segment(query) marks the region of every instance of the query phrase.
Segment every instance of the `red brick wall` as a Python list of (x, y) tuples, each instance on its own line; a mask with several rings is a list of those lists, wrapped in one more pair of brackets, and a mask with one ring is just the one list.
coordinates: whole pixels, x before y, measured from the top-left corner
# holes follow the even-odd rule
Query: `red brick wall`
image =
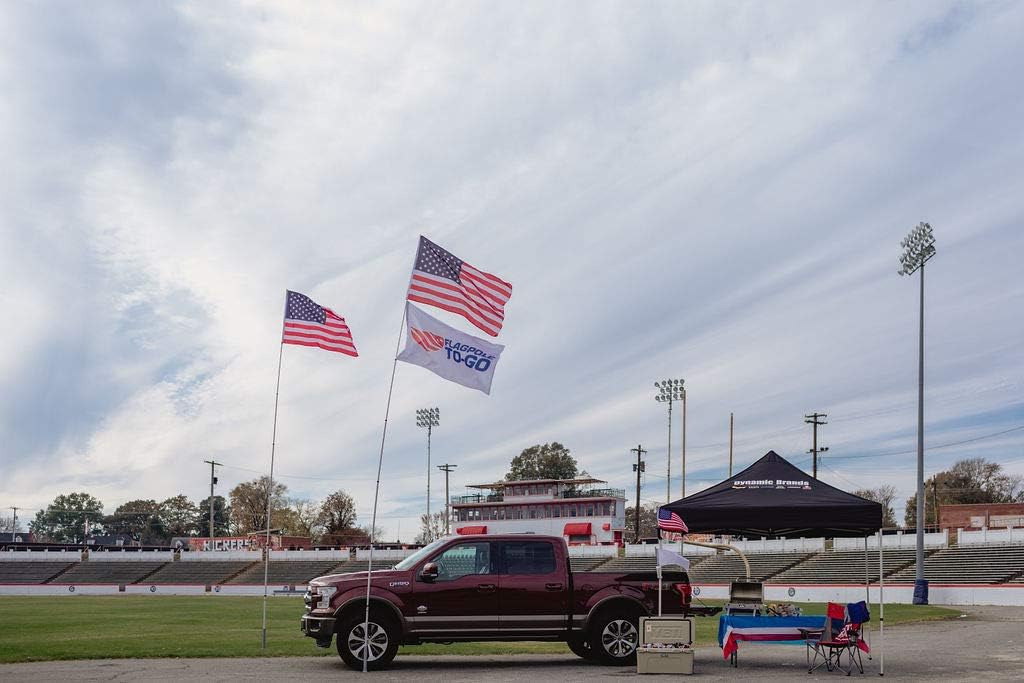
[(944, 529), (950, 528), (979, 529), (984, 526), (991, 528), (1003, 528), (1009, 525), (1016, 527), (1024, 527), (1024, 503), (1007, 503), (1003, 504), (981, 504), (939, 505), (939, 515), (940, 527)]

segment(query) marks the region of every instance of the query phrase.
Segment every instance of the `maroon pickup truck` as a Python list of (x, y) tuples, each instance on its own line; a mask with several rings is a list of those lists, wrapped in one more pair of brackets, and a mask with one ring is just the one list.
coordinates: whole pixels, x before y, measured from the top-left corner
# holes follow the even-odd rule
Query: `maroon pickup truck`
[[(369, 669), (380, 669), (392, 661), (400, 644), (464, 641), (564, 641), (576, 655), (607, 664), (624, 665), (635, 663), (639, 617), (658, 613), (658, 583), (655, 572), (571, 572), (566, 544), (561, 537), (527, 535), (453, 536), (433, 542), (389, 569), (372, 571), (368, 635), (364, 630), (367, 572), (324, 576), (311, 581), (305, 597), (306, 612), (301, 621), (301, 630), (321, 647), (328, 647), (336, 634), (338, 655), (352, 668), (362, 669), (364, 656)], [(692, 614), (689, 576), (683, 571), (663, 572), (662, 611), (666, 614)]]

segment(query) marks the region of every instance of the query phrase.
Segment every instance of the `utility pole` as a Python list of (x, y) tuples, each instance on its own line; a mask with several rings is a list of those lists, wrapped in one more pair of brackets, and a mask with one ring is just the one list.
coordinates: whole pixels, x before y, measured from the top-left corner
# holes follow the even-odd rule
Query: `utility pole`
[(641, 455), (648, 452), (642, 448), (642, 445), (638, 444), (637, 448), (629, 450), (637, 453), (637, 463), (633, 465), (633, 469), (637, 473), (636, 488), (635, 519), (635, 535), (634, 542), (639, 542), (640, 536), (640, 517), (641, 513), (640, 502), (641, 475), (645, 470), (645, 462), (641, 459)]
[(436, 467), (445, 472), (445, 534), (450, 535), (450, 507), (449, 484), (449, 474), (458, 466), (445, 463), (447, 464), (439, 465)]
[(730, 414), (729, 449), (729, 477), (732, 477), (733, 469), (733, 443), (734, 421), (734, 417), (732, 411)]
[(813, 433), (812, 448), (806, 452), (813, 455), (813, 478), (817, 479), (817, 475), (818, 453), (829, 451), (828, 447), (819, 448), (817, 444), (817, 426), (827, 424), (822, 418), (826, 418), (827, 414), (814, 413), (810, 415), (805, 415), (805, 423), (813, 425)]
[(215, 466), (223, 466), (221, 463), (211, 460), (203, 462), (211, 465), (210, 491), (209, 506), (209, 534), (211, 539), (213, 539), (215, 535), (214, 530), (214, 487), (218, 480), (215, 474)]
[(20, 508), (16, 506), (12, 506), (8, 508), (13, 510), (12, 540), (14, 539), (14, 536), (17, 532), (18, 525), (17, 522), (18, 518), (17, 517), (17, 513)]

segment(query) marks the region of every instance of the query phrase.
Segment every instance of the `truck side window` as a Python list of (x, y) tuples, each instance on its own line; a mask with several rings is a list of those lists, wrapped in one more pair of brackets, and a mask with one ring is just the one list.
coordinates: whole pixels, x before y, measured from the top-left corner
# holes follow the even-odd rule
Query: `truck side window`
[(511, 575), (515, 574), (522, 575), (549, 574), (556, 571), (556, 563), (554, 549), (550, 543), (537, 541), (511, 541), (502, 543), (502, 551), (505, 573)]
[(460, 544), (450, 547), (433, 560), (438, 564), (439, 572), (438, 581), (449, 581), (469, 575), (491, 573), (490, 542), (470, 542)]

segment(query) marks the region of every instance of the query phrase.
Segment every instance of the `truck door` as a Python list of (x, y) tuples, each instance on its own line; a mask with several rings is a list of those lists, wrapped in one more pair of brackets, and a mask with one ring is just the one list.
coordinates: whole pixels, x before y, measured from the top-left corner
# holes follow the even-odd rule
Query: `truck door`
[(436, 563), (439, 570), (438, 578), (426, 582), (418, 572), (414, 582), (412, 606), (413, 615), (409, 620), (416, 634), (425, 637), (443, 636), (455, 639), (470, 634), (498, 630), (498, 586), (491, 541), (477, 539), (464, 541), (448, 547), (427, 561)]
[(567, 623), (569, 586), (568, 568), (565, 564), (564, 553), (557, 553), (552, 541), (532, 540), (500, 541), (499, 603), (501, 610), (498, 624), (502, 635), (534, 635), (538, 636), (553, 635), (566, 631)]

